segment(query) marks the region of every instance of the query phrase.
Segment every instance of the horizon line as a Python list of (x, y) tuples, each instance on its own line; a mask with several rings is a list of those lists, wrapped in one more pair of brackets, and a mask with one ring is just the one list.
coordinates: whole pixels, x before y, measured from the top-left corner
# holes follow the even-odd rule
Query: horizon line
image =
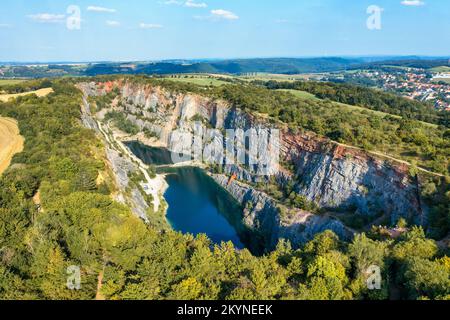
[(145, 63), (156, 62), (185, 61), (201, 62), (210, 61), (244, 60), (261, 59), (318, 59), (322, 58), (326, 59), (339, 58), (347, 59), (354, 58), (381, 58), (385, 57), (404, 58), (416, 58), (421, 59), (425, 58), (430, 59), (450, 59), (450, 55), (428, 55), (406, 54), (387, 54), (371, 55), (366, 54), (362, 55), (316, 55), (294, 56), (259, 56), (239, 57), (221, 58), (217, 57), (205, 58), (175, 58), (153, 59), (143, 60), (137, 59), (97, 60), (38, 60), (34, 61), (26, 60), (8, 60), (0, 61), (0, 64), (56, 64), (90, 64), (113, 63), (137, 63), (141, 62)]

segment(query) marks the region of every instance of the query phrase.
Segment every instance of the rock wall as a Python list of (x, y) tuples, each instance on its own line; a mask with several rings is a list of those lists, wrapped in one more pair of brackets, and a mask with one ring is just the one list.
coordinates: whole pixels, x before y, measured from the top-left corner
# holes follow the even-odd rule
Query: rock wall
[[(309, 133), (294, 134), (280, 127), (281, 133), (281, 155), (282, 163), (291, 162), (294, 166), (296, 172), (290, 172), (281, 167), (275, 179), (281, 184), (294, 180), (296, 192), (330, 211), (343, 211), (357, 215), (389, 218), (393, 224), (401, 217), (420, 224), (427, 209), (421, 207), (416, 183), (410, 180), (407, 166), (370, 155), (358, 149), (337, 144)], [(112, 104), (113, 109), (125, 113), (127, 117), (142, 129), (146, 128), (158, 135), (158, 145), (170, 147), (173, 129), (192, 130), (192, 118), (204, 119), (207, 125), (220, 130), (240, 128), (245, 130), (252, 127), (260, 128), (273, 127), (265, 118), (248, 114), (224, 102), (193, 94), (169, 92), (163, 88), (119, 82), (100, 85), (93, 83), (80, 86), (86, 95), (103, 95), (117, 85), (122, 93)], [(245, 212), (243, 218), (243, 224), (263, 235), (263, 241), (267, 247), (273, 247), (280, 238), (286, 237), (294, 243), (301, 243), (307, 241), (317, 233), (330, 228), (343, 238), (350, 238), (352, 232), (330, 214), (319, 215), (299, 211), (287, 217), (280, 217), (277, 201), (250, 186), (255, 182), (261, 182), (261, 177), (255, 175), (243, 166), (226, 166), (224, 174), (236, 173), (239, 181), (228, 185), (227, 176), (213, 175), (214, 179), (244, 205), (251, 203), (252, 209)]]
[(226, 190), (245, 207), (242, 219), (244, 225), (250, 230), (256, 231), (245, 239), (246, 244), (255, 252), (274, 249), (280, 238), (289, 239), (293, 245), (295, 247), (312, 239), (316, 234), (327, 230), (331, 230), (337, 234), (342, 240), (350, 240), (354, 232), (344, 226), (341, 222), (326, 215), (317, 215), (301, 210), (295, 210), (290, 212), (288, 216), (280, 216), (279, 209), (280, 204), (266, 194), (255, 189), (243, 183), (235, 181), (229, 184), (229, 178), (224, 175), (212, 174), (213, 179)]
[(105, 137), (95, 118), (95, 116), (91, 114), (90, 106), (87, 100), (87, 96), (94, 94), (90, 89), (89, 86), (83, 85), (79, 87), (84, 93), (81, 118), (83, 125), (88, 128), (95, 131), (103, 138), (106, 149), (106, 155), (109, 167), (112, 171), (116, 180), (115, 182), (118, 192), (114, 194), (114, 199), (118, 202), (129, 206), (134, 214), (138, 217), (147, 222), (149, 221), (147, 214), (149, 207), (143, 195), (137, 186), (132, 184), (129, 178), (129, 174), (135, 172), (139, 172), (138, 166), (130, 159), (122, 155)]
[(352, 210), (356, 214), (377, 216), (384, 215), (390, 217), (392, 223), (396, 223), (401, 216), (418, 224), (422, 221), (423, 209), (419, 202), (417, 186), (409, 175), (407, 166), (371, 156), (360, 150), (324, 141), (314, 140), (307, 136), (285, 134), (283, 139), (285, 151), (288, 157), (295, 165), (298, 184), (296, 191), (323, 207)]

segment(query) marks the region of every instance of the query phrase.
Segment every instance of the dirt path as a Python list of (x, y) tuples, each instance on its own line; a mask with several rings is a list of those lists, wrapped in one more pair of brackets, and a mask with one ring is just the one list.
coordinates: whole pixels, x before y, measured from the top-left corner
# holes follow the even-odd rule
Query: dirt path
[[(133, 162), (137, 164), (139, 169), (145, 177), (146, 181), (141, 183), (145, 193), (149, 195), (151, 194), (153, 198), (154, 210), (157, 213), (161, 205), (161, 194), (163, 194), (168, 187), (166, 180), (164, 175), (156, 175), (153, 179), (149, 174), (149, 166), (145, 164), (142, 160), (132, 153), (124, 144), (114, 133), (115, 132), (108, 127), (108, 128), (112, 133), (112, 138), (116, 145), (121, 149), (116, 151), (124, 152)], [(104, 130), (101, 123), (97, 121), (99, 129), (105, 136), (112, 147), (113, 145), (110, 141), (108, 136)]]
[(20, 133), (16, 120), (10, 118), (6, 118), (0, 117), (0, 174), (2, 174), (8, 167), (14, 154), (21, 152), (23, 150), (24, 140)]
[(106, 300), (104, 296), (101, 292), (102, 285), (103, 283), (104, 269), (99, 273), (98, 278), (97, 288), (96, 295), (96, 300)]

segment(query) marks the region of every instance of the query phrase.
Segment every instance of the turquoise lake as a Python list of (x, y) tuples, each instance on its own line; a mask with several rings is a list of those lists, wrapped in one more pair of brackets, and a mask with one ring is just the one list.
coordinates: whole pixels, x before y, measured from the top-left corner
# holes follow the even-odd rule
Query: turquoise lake
[[(201, 169), (189, 167), (175, 168), (163, 169), (167, 175), (166, 180), (169, 186), (164, 196), (169, 206), (166, 217), (168, 221), (174, 230), (195, 235), (204, 233), (215, 243), (220, 243), (223, 241), (232, 241), (236, 248), (241, 249), (245, 247), (241, 241), (234, 226), (238, 225), (242, 215), (242, 209), (235, 199), (229, 194)], [(170, 152), (165, 149), (148, 147), (136, 142), (126, 143), (132, 152), (147, 164), (160, 165), (171, 164)]]

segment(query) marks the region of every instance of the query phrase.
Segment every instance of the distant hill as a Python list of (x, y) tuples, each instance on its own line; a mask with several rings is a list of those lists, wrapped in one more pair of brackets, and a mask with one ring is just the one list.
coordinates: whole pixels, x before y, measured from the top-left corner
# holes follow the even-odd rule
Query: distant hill
[(212, 65), (215, 69), (226, 71), (229, 73), (243, 73), (256, 72), (277, 73), (288, 74), (309, 73), (326, 72), (344, 70), (350, 67), (361, 63), (362, 60), (358, 59), (349, 59), (333, 57), (331, 58), (319, 58), (297, 59), (280, 58), (278, 59), (259, 59), (237, 60), (230, 60), (214, 63)]
[(379, 61), (358, 66), (355, 68), (367, 68), (371, 69), (379, 67), (388, 66), (395, 66), (412, 68), (429, 69), (444, 66), (450, 66), (450, 59), (436, 59), (432, 60), (424, 59), (409, 59), (405, 60), (391, 60)]
[(364, 60), (356, 59), (349, 59), (333, 57), (334, 58), (278, 58), (256, 59), (245, 59), (227, 60), (211, 62), (200, 62), (189, 64), (181, 64), (165, 62), (150, 63), (138, 65), (134, 68), (124, 68), (120, 66), (124, 64), (95, 64), (88, 67), (85, 74), (92, 76), (103, 74), (161, 74), (184, 73), (209, 73), (232, 74), (252, 73), (256, 72), (286, 74), (327, 72), (343, 70), (362, 63)]
[(387, 66), (397, 66), (429, 69), (449, 65), (449, 59), (445, 58), (434, 59), (411, 56), (402, 58), (398, 57), (376, 57), (346, 58), (338, 57), (306, 58), (262, 58), (219, 60), (172, 60), (153, 62), (110, 62), (75, 64), (43, 64), (37, 65), (4, 63), (0, 68), (0, 75), (6, 78), (35, 78), (67, 76), (91, 76), (117, 74), (156, 74), (161, 75), (191, 73), (201, 73), (230, 74), (235, 75), (253, 73), (290, 74), (333, 72), (346, 70), (383, 68)]

